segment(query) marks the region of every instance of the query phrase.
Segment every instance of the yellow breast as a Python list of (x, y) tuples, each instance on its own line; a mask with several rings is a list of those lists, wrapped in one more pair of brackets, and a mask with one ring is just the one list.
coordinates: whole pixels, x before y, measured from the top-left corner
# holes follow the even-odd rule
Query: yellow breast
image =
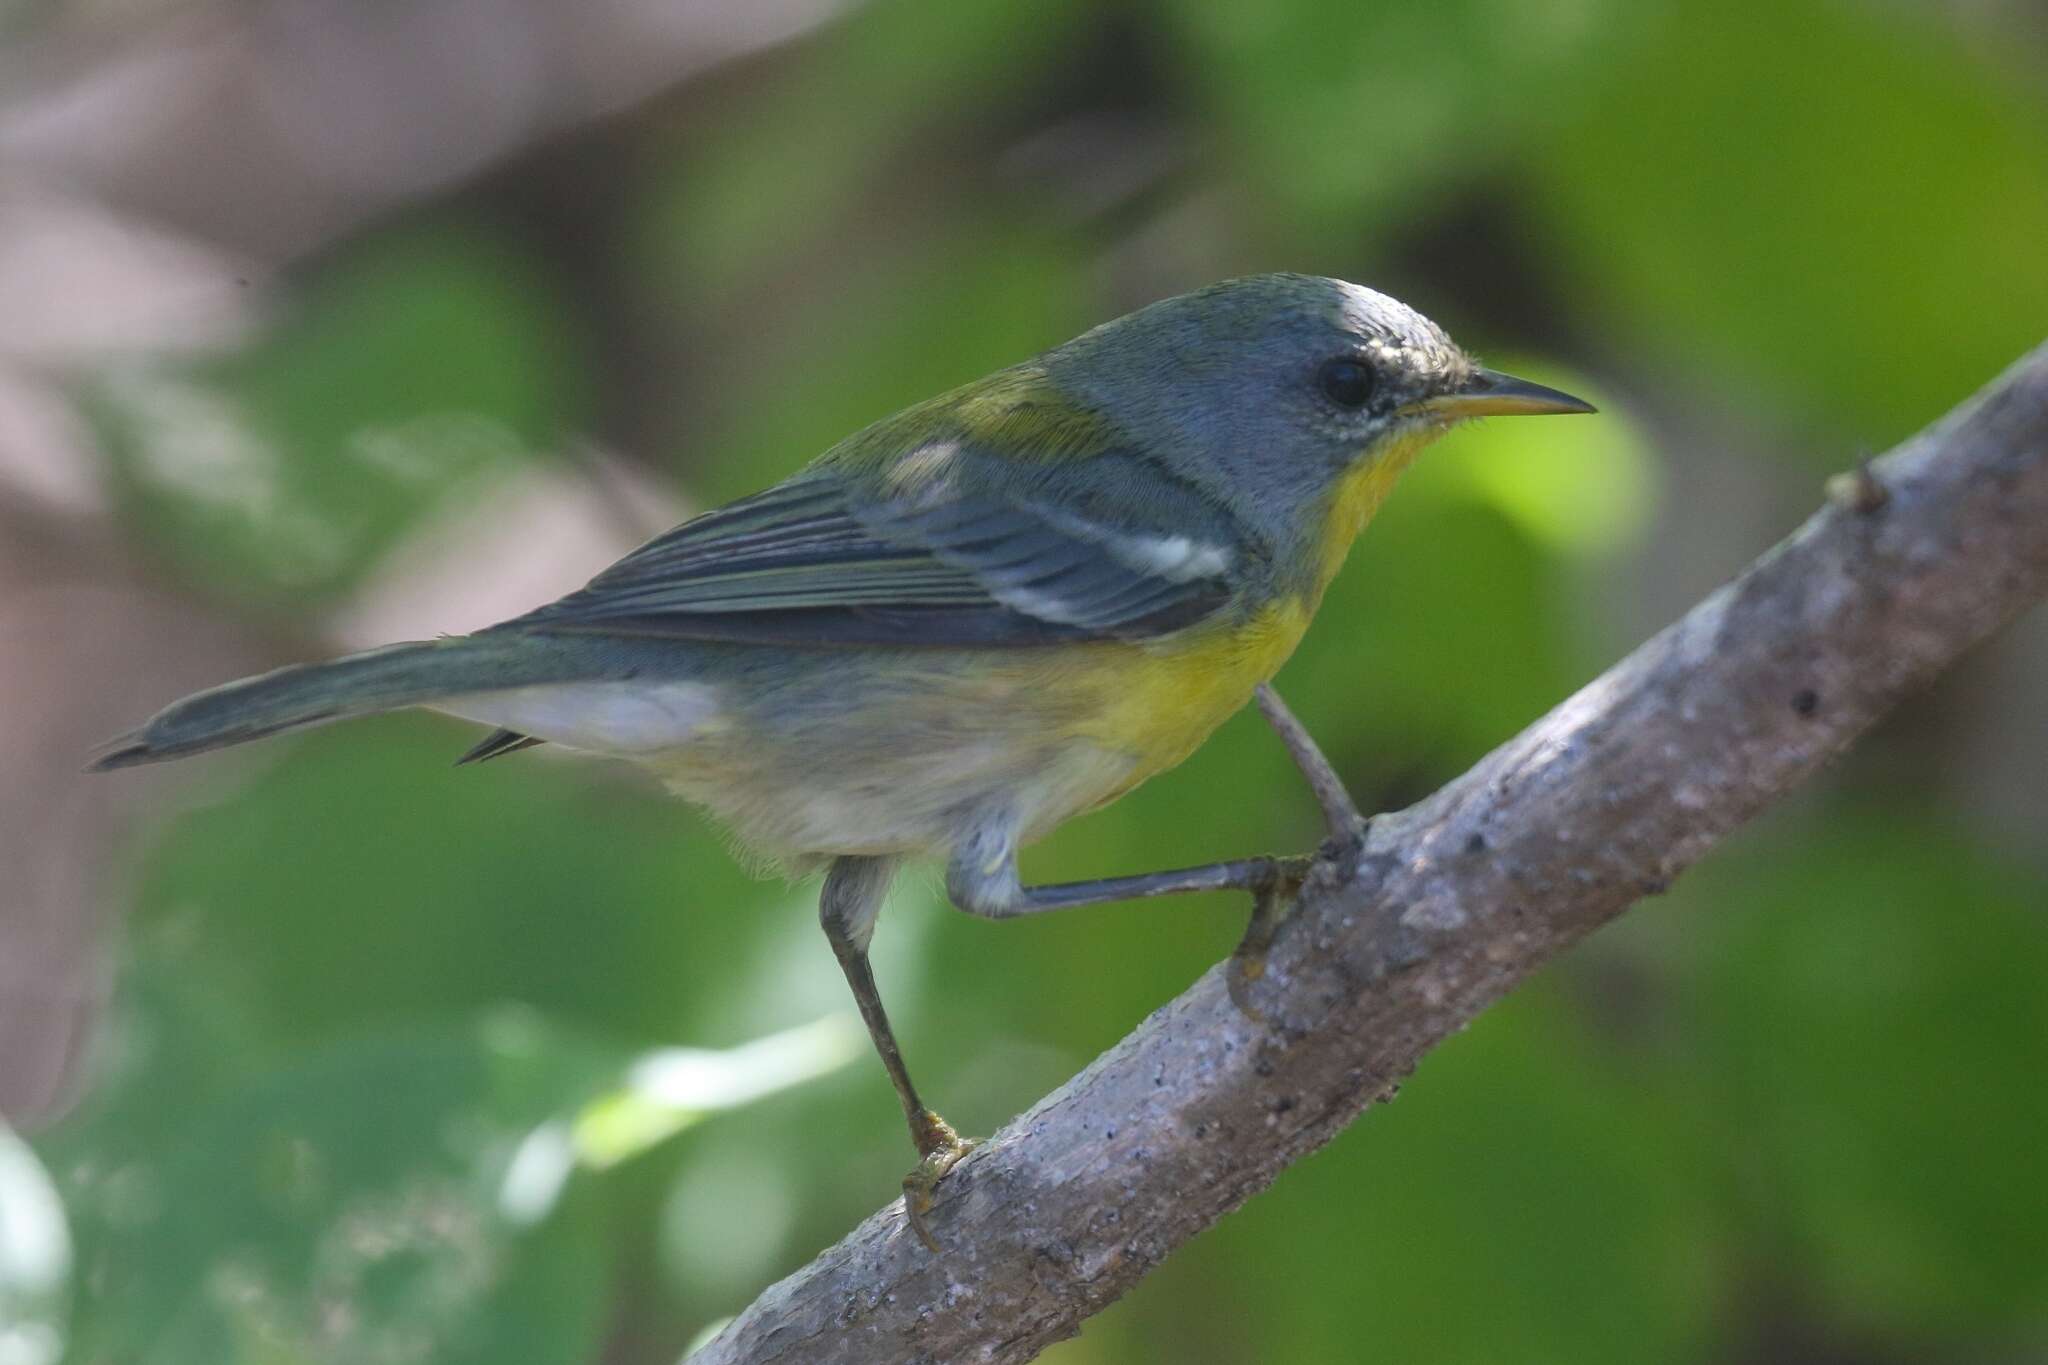
[(1443, 434), (1440, 426), (1417, 426), (1390, 441), (1385, 449), (1360, 462), (1337, 483), (1328, 504), (1321, 540), (1320, 578), (1315, 589), (1317, 600), (1339, 570), (1353, 543), (1380, 508), (1398, 480), (1426, 446)]
[(1246, 703), (1256, 686), (1272, 677), (1296, 647), (1309, 622), (1306, 605), (1290, 597), (1269, 605), (1243, 624), (1224, 629), (1196, 631), (1159, 644), (1108, 646), (1122, 655), (1100, 675), (1096, 703), (1079, 727), (1082, 735), (1098, 743), (1130, 752), (1137, 762), (1126, 789), (1182, 761), (1226, 719)]
[(1225, 720), (1247, 702), (1258, 685), (1271, 679), (1293, 652), (1355, 539), (1379, 508), (1400, 475), (1438, 432), (1422, 428), (1351, 471), (1334, 489), (1324, 509), (1315, 574), (1306, 594), (1283, 596), (1255, 611), (1247, 621), (1225, 626), (1196, 629), (1150, 644), (1104, 644), (1064, 650), (1056, 685), (1089, 698), (1073, 727), (1075, 736), (1131, 754), (1136, 762), (1127, 778), (1102, 797), (1102, 805), (1186, 758)]

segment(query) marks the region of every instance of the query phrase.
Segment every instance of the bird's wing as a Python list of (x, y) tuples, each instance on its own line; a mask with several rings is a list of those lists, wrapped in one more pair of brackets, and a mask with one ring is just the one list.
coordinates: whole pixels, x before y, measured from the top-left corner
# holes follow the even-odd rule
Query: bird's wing
[[(499, 627), (720, 641), (828, 645), (1018, 646), (1097, 638), (1145, 638), (1183, 628), (1213, 611), (1229, 596), (1235, 550), (1218, 540), (1106, 525), (1077, 510), (1017, 491), (962, 495), (934, 483), (897, 496), (824, 467), (683, 524), (626, 556), (573, 594)], [(1158, 519), (1172, 521), (1175, 499), (1193, 496), (1178, 490), (1141, 501)]]

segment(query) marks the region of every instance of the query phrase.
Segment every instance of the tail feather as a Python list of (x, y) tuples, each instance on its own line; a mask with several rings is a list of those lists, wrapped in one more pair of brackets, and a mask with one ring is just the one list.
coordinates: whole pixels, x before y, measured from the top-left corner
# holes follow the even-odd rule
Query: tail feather
[(100, 748), (88, 768), (104, 771), (180, 757), (347, 717), (374, 713), (475, 692), (545, 680), (548, 661), (516, 636), (483, 636), (399, 644), (322, 663), (290, 666), (191, 695), (165, 708), (138, 729)]
[(456, 760), (456, 766), (484, 762), (545, 743), (545, 741), (510, 729), (498, 728)]

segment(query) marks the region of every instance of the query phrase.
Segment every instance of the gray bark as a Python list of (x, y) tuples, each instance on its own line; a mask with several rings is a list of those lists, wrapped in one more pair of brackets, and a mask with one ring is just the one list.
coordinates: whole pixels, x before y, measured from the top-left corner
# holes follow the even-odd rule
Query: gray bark
[(931, 1222), (947, 1254), (928, 1254), (890, 1206), (764, 1294), (693, 1359), (699, 1362), (1022, 1362), (1074, 1332), (1179, 1247), (1331, 1138), (1411, 1071), (1422, 1055), (1571, 944), (1675, 876), (2048, 589), (2048, 345), (2042, 345), (1964, 407), (1870, 466), (1830, 482), (1826, 505), (1784, 543), (1477, 766), (1417, 806), (1375, 819), (1362, 846), (1325, 852), (1279, 931), (1262, 977), (1232, 987), (1229, 963), (1211, 971), (1077, 1076), (1008, 1126), (946, 1178)]

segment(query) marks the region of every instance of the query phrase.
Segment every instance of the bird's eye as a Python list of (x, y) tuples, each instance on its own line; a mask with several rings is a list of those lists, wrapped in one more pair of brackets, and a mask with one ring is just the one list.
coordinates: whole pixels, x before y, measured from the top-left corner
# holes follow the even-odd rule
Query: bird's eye
[(1345, 408), (1360, 408), (1372, 398), (1375, 386), (1375, 376), (1368, 364), (1351, 357), (1338, 357), (1325, 362), (1319, 371), (1318, 382), (1323, 393), (1332, 403)]

